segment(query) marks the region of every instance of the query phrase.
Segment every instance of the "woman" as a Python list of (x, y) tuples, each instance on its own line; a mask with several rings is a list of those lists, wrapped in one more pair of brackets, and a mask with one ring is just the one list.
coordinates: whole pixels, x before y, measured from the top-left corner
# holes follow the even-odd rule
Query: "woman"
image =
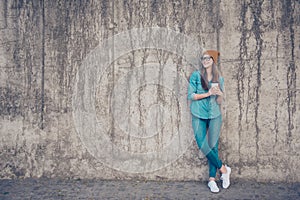
[(208, 186), (212, 192), (217, 193), (219, 189), (216, 183), (216, 178), (217, 168), (222, 173), (221, 178), (223, 188), (228, 188), (230, 184), (230, 178), (231, 168), (223, 164), (218, 155), (218, 144), (222, 121), (222, 117), (220, 109), (224, 88), (224, 79), (220, 76), (216, 66), (218, 58), (220, 54), (217, 50), (208, 50), (203, 53), (201, 60), (202, 65), (201, 69), (193, 72), (190, 78), (188, 93), (188, 99), (192, 101), (191, 104), (192, 124), (196, 141), (198, 146), (208, 159), (209, 169), (209, 179)]

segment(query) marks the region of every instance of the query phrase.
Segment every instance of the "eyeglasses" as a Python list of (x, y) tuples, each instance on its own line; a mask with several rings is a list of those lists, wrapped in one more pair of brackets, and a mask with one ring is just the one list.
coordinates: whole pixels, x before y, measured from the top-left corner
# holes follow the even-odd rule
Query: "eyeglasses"
[(213, 57), (209, 57), (205, 56), (207, 57), (202, 57), (201, 60), (204, 61), (211, 61), (209, 60)]

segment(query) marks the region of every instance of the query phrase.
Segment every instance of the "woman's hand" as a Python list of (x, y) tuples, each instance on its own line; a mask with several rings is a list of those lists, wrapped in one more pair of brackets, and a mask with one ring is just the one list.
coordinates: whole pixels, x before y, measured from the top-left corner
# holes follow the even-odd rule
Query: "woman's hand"
[(222, 98), (223, 100), (222, 95), (223, 97), (223, 92), (221, 91), (219, 87), (213, 87), (208, 91), (210, 92), (214, 95), (218, 95), (217, 96), (216, 100), (218, 104), (221, 104), (222, 102)]
[(223, 94), (219, 87), (211, 87), (209, 91), (210, 96), (211, 95), (215, 95), (222, 96)]
[(219, 87), (217, 87), (216, 90), (216, 95), (221, 96), (223, 96), (223, 92), (221, 91)]

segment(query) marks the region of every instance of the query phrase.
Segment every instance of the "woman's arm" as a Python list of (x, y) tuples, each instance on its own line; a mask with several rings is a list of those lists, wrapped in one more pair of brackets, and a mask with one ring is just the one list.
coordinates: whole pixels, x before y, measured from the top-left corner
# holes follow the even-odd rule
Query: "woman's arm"
[(188, 94), (187, 96), (188, 100), (195, 100), (194, 97), (196, 95), (197, 89), (197, 83), (198, 77), (197, 79), (197, 75), (196, 73), (198, 72), (193, 72), (190, 77), (188, 89)]
[(222, 101), (222, 97), (223, 93), (222, 92), (219, 88), (220, 87), (212, 87), (212, 89), (211, 87), (207, 93), (199, 94), (195, 94), (194, 96), (194, 100), (199, 100), (205, 98), (206, 98), (212, 95), (216, 95), (218, 96), (217, 99), (218, 104), (220, 100), (220, 104)]
[(223, 99), (223, 94), (221, 90), (218, 90), (220, 91), (216, 94), (218, 95), (216, 99), (217, 103), (220, 104), (222, 103)]
[(199, 94), (195, 93), (197, 92), (197, 88), (198, 84), (201, 84), (200, 76), (198, 71), (193, 73), (192, 74), (190, 78), (188, 90), (188, 99), (191, 100), (198, 100), (206, 98), (212, 95), (216, 95), (216, 91), (211, 88), (207, 93), (203, 93)]
[(194, 95), (193, 98), (194, 96), (193, 100), (198, 100), (209, 97), (210, 95), (211, 97), (211, 93), (209, 90), (209, 92), (201, 94), (194, 94)]

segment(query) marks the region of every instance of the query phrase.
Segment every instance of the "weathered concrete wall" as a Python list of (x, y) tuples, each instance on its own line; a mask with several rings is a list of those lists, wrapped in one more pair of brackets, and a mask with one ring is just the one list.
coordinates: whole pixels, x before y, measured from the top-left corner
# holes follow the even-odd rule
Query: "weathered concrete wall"
[[(222, 159), (233, 167), (233, 177), (263, 181), (300, 181), (300, 176), (297, 171), (300, 167), (300, 136), (299, 131), (300, 117), (299, 82), (296, 77), (299, 73), (300, 37), (300, 2), (295, 0), (275, 1), (253, 1), (247, 0), (225, 1), (79, 1), (41, 1), (5, 0), (0, 3), (0, 178), (43, 177), (125, 179), (136, 178), (140, 179), (195, 180), (208, 178), (206, 160), (196, 147), (191, 128), (186, 92), (188, 76), (195, 68), (197, 52), (187, 52), (195, 47), (188, 46), (190, 39), (201, 48), (212, 48), (221, 50), (220, 69), (225, 79), (226, 99), (224, 106), (224, 125), (221, 136), (220, 150)], [(153, 48), (135, 48), (141, 39), (130, 30), (142, 31), (141, 36), (158, 31), (163, 36), (167, 27), (167, 37), (152, 37), (157, 45), (142, 44)], [(131, 51), (121, 50), (131, 46)], [(158, 48), (161, 42), (165, 48)], [(157, 29), (145, 29), (153, 26)]]

